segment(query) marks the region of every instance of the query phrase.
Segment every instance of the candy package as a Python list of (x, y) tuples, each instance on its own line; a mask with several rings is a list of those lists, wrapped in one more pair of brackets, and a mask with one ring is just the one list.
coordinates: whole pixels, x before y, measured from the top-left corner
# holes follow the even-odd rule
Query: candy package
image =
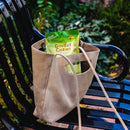
[[(79, 31), (77, 30), (67, 30), (69, 31), (64, 31), (52, 32), (46, 33), (45, 37), (47, 38), (45, 38), (46, 52), (49, 53), (54, 54), (59, 53), (63, 54), (67, 56), (67, 55), (71, 55), (79, 53)], [(74, 63), (73, 62), (75, 71), (78, 75), (78, 73), (81, 73), (81, 67), (80, 62), (76, 62), (78, 63)], [(67, 64), (67, 69), (69, 73), (73, 73), (70, 66), (68, 65)]]

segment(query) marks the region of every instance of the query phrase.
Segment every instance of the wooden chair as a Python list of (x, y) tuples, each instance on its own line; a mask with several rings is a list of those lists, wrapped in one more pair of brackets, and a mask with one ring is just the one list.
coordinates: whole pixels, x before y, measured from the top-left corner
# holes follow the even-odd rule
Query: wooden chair
[[(4, 126), (10, 130), (19, 130), (26, 129), (25, 127), (31, 128), (37, 130), (69, 130), (73, 129), (76, 124), (77, 126), (77, 113), (76, 108), (71, 112), (57, 122), (66, 124), (69, 127), (65, 128), (49, 125), (41, 121), (32, 115), (35, 107), (33, 91), (30, 87), (33, 85), (31, 61), (31, 45), (45, 36), (38, 32), (33, 23), (26, 5), (26, 2), (23, 0), (4, 0), (0, 2), (0, 63), (0, 119)], [(109, 104), (105, 99), (102, 91), (96, 80), (94, 79), (86, 95), (81, 102), (81, 109), (82, 123), (83, 127), (100, 128), (98, 129), (122, 130), (123, 128), (119, 122), (114, 112), (110, 108)], [(101, 49), (105, 49), (114, 51), (119, 54), (123, 63), (123, 71), (117, 77), (111, 78), (106, 77), (99, 75), (108, 94), (117, 110), (130, 130), (130, 81), (124, 79), (129, 69), (128, 62), (127, 58), (123, 51), (116, 47), (111, 45), (103, 45), (92, 43)], [(107, 119), (113, 120), (113, 122), (108, 121)]]

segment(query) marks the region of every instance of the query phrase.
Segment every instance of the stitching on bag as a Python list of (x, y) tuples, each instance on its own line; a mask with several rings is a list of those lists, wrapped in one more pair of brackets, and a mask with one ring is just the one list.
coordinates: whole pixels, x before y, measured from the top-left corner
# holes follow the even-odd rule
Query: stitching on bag
[(45, 98), (47, 91), (48, 81), (51, 69), (53, 58), (54, 57), (51, 57), (51, 61), (49, 71), (47, 75), (45, 85), (45, 90), (44, 99), (43, 103), (44, 101), (43, 106), (43, 111), (45, 107)]

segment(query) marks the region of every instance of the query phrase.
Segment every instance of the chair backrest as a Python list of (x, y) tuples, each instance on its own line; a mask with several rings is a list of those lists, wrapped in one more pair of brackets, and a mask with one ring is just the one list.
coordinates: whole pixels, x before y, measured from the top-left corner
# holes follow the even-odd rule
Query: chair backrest
[[(0, 120), (5, 124), (8, 129), (14, 128), (20, 130), (22, 125), (35, 129), (54, 130), (63, 130), (63, 128), (51, 127), (39, 122), (36, 117), (33, 116), (33, 111), (35, 106), (33, 93), (32, 86), (33, 85), (31, 61), (31, 45), (35, 42), (44, 37), (42, 34), (40, 34), (34, 26), (24, 0), (4, 0), (0, 2), (0, 95), (3, 100), (2, 104), (0, 106)], [(113, 102), (116, 108), (120, 110), (123, 118), (129, 127), (130, 120), (129, 122), (130, 117), (129, 112), (130, 114), (130, 87), (129, 89), (130, 84), (124, 81), (119, 82), (106, 79), (104, 81), (104, 85), (107, 90), (110, 97), (118, 99), (118, 102)], [(113, 112), (109, 112), (100, 110), (90, 109), (86, 107), (81, 109), (82, 113), (83, 125), (86, 126), (108, 129), (114, 129), (118, 128), (122, 129), (122, 126), (119, 124), (113, 124), (99, 120), (95, 119), (95, 117), (113, 118), (118, 119), (115, 117)], [(93, 99), (87, 97), (82, 100), (81, 103), (87, 105), (109, 107), (108, 101)], [(99, 86), (95, 80), (91, 86), (87, 93), (87, 95), (99, 97), (103, 97), (104, 96)], [(58, 122), (64, 122), (69, 124), (73, 124), (70, 128), (77, 123), (76, 109), (74, 111)], [(9, 110), (12, 116), (13, 120), (14, 121), (10, 120), (10, 116), (4, 110)], [(125, 57), (125, 62), (124, 66), (128, 72), (127, 60)], [(18, 123), (14, 122), (16, 118)], [(125, 72), (124, 76), (126, 75), (126, 71)]]
[[(41, 38), (35, 33), (35, 28), (33, 31), (33, 25), (27, 10), (22, 2), (22, 1), (17, 0), (19, 1), (7, 0), (9, 1), (0, 2), (0, 11), (1, 15), (0, 20), (0, 69), (0, 89), (1, 95), (4, 101), (3, 101), (6, 105), (5, 107), (8, 111), (8, 108), (14, 117), (15, 118), (20, 119), (20, 120), (27, 125), (30, 124), (36, 124), (33, 126), (38, 127), (40, 123), (36, 123), (37, 118), (32, 115), (35, 106), (34, 103), (34, 99), (33, 92), (31, 88), (32, 84), (32, 78), (31, 57), (31, 44), (35, 42)], [(5, 122), (7, 122), (7, 119), (5, 119)], [(9, 122), (12, 122), (9, 120), (8, 118)], [(10, 125), (7, 126), (11, 127)], [(1, 111), (3, 111), (2, 108)]]

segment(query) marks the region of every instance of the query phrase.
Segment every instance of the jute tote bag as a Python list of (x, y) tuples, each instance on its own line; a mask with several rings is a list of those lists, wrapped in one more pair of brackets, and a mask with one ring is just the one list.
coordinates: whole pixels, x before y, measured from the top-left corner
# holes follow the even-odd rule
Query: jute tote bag
[[(34, 111), (34, 115), (40, 119), (48, 122), (52, 122), (56, 121), (64, 116), (77, 106), (76, 91), (76, 87), (75, 78), (73, 74), (69, 74), (66, 68), (66, 66), (68, 63), (63, 56), (58, 58), (57, 59), (56, 54), (49, 54), (45, 52), (39, 50), (44, 42), (44, 38), (32, 45), (32, 55), (33, 75), (34, 94), (35, 100), (35, 104), (36, 106)], [(77, 74), (78, 86), (79, 95), (78, 102), (80, 102), (80, 101), (86, 93), (92, 81), (93, 77), (93, 73), (91, 69), (88, 64), (89, 63), (82, 63), (84, 64), (82, 65), (86, 67), (86, 71), (80, 74)], [(93, 66), (95, 67), (96, 65), (97, 60), (99, 52), (99, 49), (95, 47), (80, 41), (80, 45), (85, 51), (89, 57)], [(86, 61), (86, 60), (83, 53), (78, 53), (80, 54), (76, 54), (67, 56), (68, 59), (73, 63), (80, 61)], [(85, 69), (84, 67), (81, 68)]]
[[(67, 56), (61, 55), (63, 54), (49, 54), (39, 50), (41, 47), (41, 45), (45, 43), (44, 39), (41, 40), (32, 45), (32, 50), (33, 76), (35, 105), (36, 105), (34, 112), (34, 115), (38, 117), (40, 119), (49, 122), (53, 122), (58, 120), (64, 116), (68, 113), (75, 107), (77, 106), (79, 129), (80, 130), (81, 130), (81, 116), (79, 103), (80, 101), (86, 93), (92, 81), (93, 76), (94, 74), (106, 98), (113, 110), (117, 116), (120, 122), (123, 126), (125, 130), (129, 130), (128, 129), (124, 122), (116, 110), (109, 97), (95, 70), (97, 60), (99, 52), (99, 49), (93, 46), (87, 44), (80, 41), (80, 46), (79, 48), (82, 53)], [(76, 75), (74, 68), (72, 64), (72, 63), (79, 62), (77, 61), (82, 61), (82, 66), (83, 73), (79, 74)], [(69, 74), (66, 69), (66, 65), (68, 65), (69, 63), (72, 69), (73, 73), (74, 74)], [(60, 58), (56, 58), (57, 55), (58, 55), (62, 56)], [(83, 61), (88, 61), (85, 64)]]

